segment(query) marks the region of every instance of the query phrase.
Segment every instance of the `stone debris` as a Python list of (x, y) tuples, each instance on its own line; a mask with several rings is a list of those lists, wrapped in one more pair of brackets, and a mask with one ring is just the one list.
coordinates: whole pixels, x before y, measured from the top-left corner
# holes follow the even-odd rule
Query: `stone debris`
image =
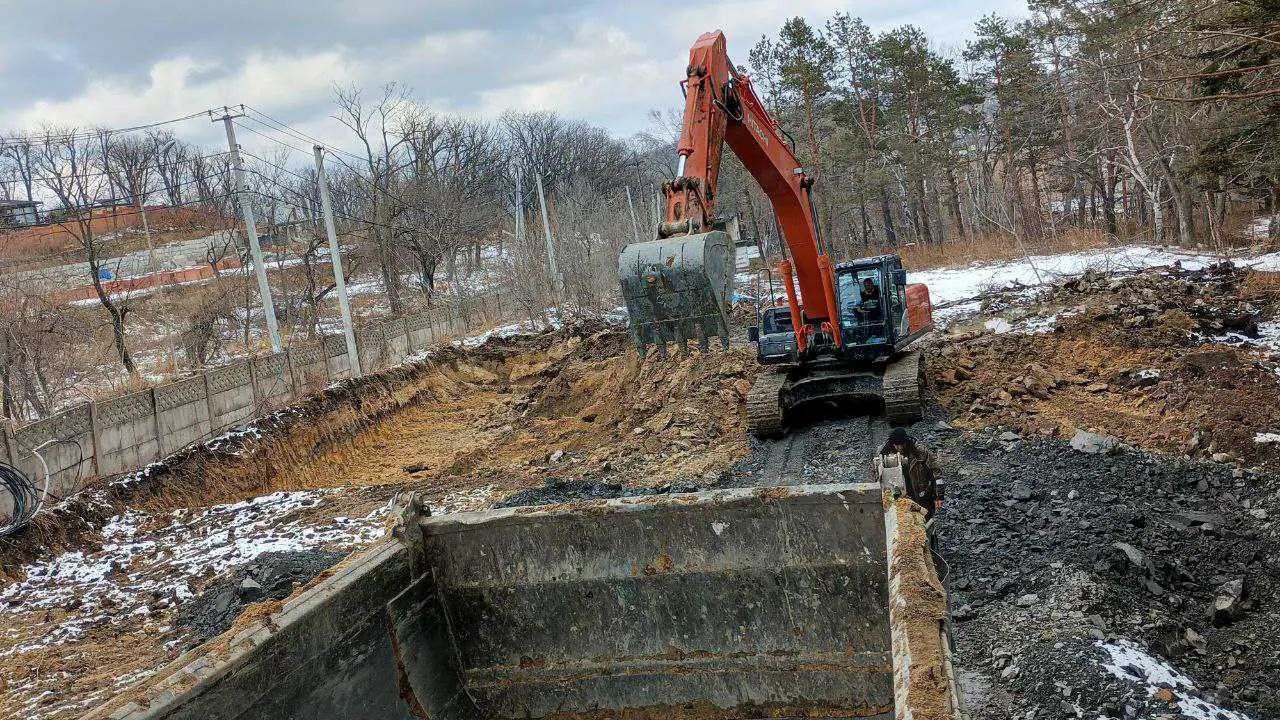
[(1083, 430), (1077, 430), (1070, 442), (1071, 447), (1080, 452), (1095, 454), (1112, 452), (1118, 448), (1121, 440), (1112, 436), (1087, 432)]

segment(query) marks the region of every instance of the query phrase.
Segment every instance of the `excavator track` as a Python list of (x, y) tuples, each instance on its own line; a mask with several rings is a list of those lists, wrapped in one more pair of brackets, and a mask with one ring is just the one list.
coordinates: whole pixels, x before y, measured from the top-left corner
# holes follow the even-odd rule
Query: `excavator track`
[(924, 360), (920, 352), (914, 351), (905, 354), (888, 365), (883, 377), (883, 394), (885, 415), (890, 422), (901, 423), (915, 422), (922, 417), (923, 408), (924, 370)]
[(774, 438), (784, 435), (787, 431), (781, 399), (788, 377), (786, 371), (766, 370), (760, 374), (747, 396), (746, 405), (746, 423), (748, 432), (758, 438)]

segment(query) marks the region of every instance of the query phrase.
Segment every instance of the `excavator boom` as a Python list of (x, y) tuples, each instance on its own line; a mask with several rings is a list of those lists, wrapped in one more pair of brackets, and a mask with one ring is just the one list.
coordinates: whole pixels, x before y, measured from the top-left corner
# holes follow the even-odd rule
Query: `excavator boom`
[(797, 277), (801, 297), (809, 300), (800, 307), (809, 319), (826, 319), (829, 309), (823, 299), (830, 292), (823, 283), (820, 259), (826, 252), (817, 227), (810, 194), (812, 181), (792, 152), (781, 126), (768, 112), (754, 90), (750, 78), (737, 72), (728, 58), (723, 32), (704, 33), (691, 49), (681, 136), (678, 147), (683, 174), (664, 187), (667, 197), (667, 220), (663, 229), (673, 232), (691, 224), (695, 231), (712, 226), (723, 143), (727, 143), (771, 201)]
[(723, 32), (704, 33), (692, 47), (685, 82), (685, 106), (678, 149), (677, 177), (663, 184), (667, 218), (658, 226), (657, 239), (629, 247), (620, 259), (620, 273), (637, 344), (642, 349), (652, 342), (665, 349), (665, 342), (728, 333), (723, 311), (729, 290), (722, 264), (726, 261), (719, 250), (702, 251), (702, 245), (721, 247), (728, 241), (716, 228), (715, 203), (723, 146), (726, 142), (769, 197), (790, 255), (783, 266), (796, 341), (802, 350), (816, 331), (825, 327), (839, 345), (832, 267), (819, 233), (810, 193), (812, 181), (794, 156), (782, 130), (755, 93), (749, 77), (738, 73), (729, 59)]
[(643, 352), (652, 343), (665, 355), (666, 342), (699, 338), (705, 348), (709, 335), (719, 335), (726, 347), (733, 250), (715, 212), (723, 146), (727, 143), (770, 200), (786, 250), (777, 265), (787, 304), (760, 310), (758, 326), (747, 330), (761, 364), (780, 366), (760, 377), (747, 400), (748, 429), (762, 438), (786, 432), (788, 415), (802, 404), (861, 396), (877, 400), (890, 420), (907, 423), (921, 417), (924, 368), (921, 356), (907, 348), (933, 327), (927, 287), (908, 284), (898, 255), (880, 255), (834, 265), (820, 231), (811, 194), (813, 180), (801, 167), (780, 124), (772, 117), (754, 91), (750, 78), (738, 72), (728, 58), (724, 34), (718, 31), (701, 35), (692, 48), (684, 82), (685, 102), (675, 178), (663, 184), (667, 211), (654, 240), (626, 247), (620, 256), (620, 277), (636, 346)]

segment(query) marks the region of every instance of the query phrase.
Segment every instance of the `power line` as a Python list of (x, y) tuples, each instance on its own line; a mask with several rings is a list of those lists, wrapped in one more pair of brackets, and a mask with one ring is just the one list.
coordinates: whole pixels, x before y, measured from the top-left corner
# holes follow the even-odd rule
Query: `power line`
[(248, 125), (241, 123), (239, 127), (253, 134), (280, 145), (290, 150), (306, 155), (310, 155), (312, 151), (303, 149), (272, 136), (259, 131)]
[(245, 105), (247, 109), (261, 116), (266, 122), (251, 117), (247, 118), (265, 125), (269, 122), (282, 131), (291, 134), (299, 139), (323, 146), (327, 150), (346, 155), (355, 159), (362, 161), (366, 159), (358, 155), (341, 149), (333, 145), (301, 131), (273, 117), (253, 106)]
[[(376, 227), (394, 231), (401, 231), (405, 229), (359, 218), (344, 215), (335, 211), (333, 217), (350, 221), (362, 223), (370, 227)], [(276, 187), (302, 198), (308, 197), (293, 189), (279, 183), (273, 179), (254, 169), (246, 168), (246, 172), (256, 175)], [(274, 199), (264, 193), (254, 190), (250, 190), (253, 194)], [(293, 173), (285, 168), (279, 168), (287, 172)], [(262, 159), (255, 156), (250, 156), (260, 160)], [(281, 167), (268, 162), (277, 168)], [(303, 179), (308, 179), (301, 176), (297, 176)], [(299, 209), (303, 208), (293, 205)]]
[[(156, 171), (215, 158), (229, 154), (228, 150), (180, 160), (174, 162), (149, 165), (147, 169)], [(124, 170), (113, 173), (102, 172), (78, 173), (74, 175), (74, 179), (120, 175), (128, 175)], [(43, 185), (47, 187), (54, 178), (42, 177), (32, 177), (31, 185)], [(26, 180), (20, 179), (0, 180), (0, 184), (7, 184), (20, 185), (25, 184)], [(69, 176), (68, 180), (73, 179)]]
[(30, 133), (22, 135), (0, 136), (0, 144), (9, 144), (26, 141), (39, 141), (47, 139), (55, 139), (68, 141), (76, 139), (87, 139), (104, 135), (133, 132), (176, 123), (207, 115), (208, 111), (203, 110), (198, 112), (176, 118), (129, 127), (112, 129), (106, 128), (68, 133), (60, 133), (44, 131)]
[[(342, 154), (362, 162), (367, 160), (360, 156), (329, 145), (314, 137), (301, 132), (267, 115), (253, 106), (244, 105), (244, 107), (272, 121), (277, 127), (272, 129), (289, 133), (294, 137), (320, 145), (327, 150)], [(362, 176), (359, 171), (342, 158), (335, 155), (334, 158), (363, 181), (370, 185), (373, 190), (382, 194), (405, 205), (410, 206), (414, 204), (374, 184)], [(240, 125), (254, 134), (294, 151), (310, 156), (309, 152), (271, 136), (255, 130), (247, 125)], [(273, 127), (265, 122), (245, 115), (245, 118), (268, 127)], [(273, 165), (275, 164), (246, 152), (244, 154)]]

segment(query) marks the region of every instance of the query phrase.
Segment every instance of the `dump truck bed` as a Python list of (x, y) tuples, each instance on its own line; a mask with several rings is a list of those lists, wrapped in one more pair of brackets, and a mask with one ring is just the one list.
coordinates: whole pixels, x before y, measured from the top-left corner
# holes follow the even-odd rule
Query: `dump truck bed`
[[(101, 710), (100, 717), (185, 719), (306, 718), (664, 718), (893, 717), (908, 700), (911, 639), (905, 628), (890, 627), (892, 596), (903, 584), (890, 574), (900, 511), (876, 483), (741, 489), (615, 499), (419, 518), (407, 513), (397, 539), (374, 548), (285, 604), (275, 616), (187, 655), (144, 689)], [(924, 634), (937, 642), (941, 625), (926, 623)], [(918, 546), (908, 556), (926, 557)]]

